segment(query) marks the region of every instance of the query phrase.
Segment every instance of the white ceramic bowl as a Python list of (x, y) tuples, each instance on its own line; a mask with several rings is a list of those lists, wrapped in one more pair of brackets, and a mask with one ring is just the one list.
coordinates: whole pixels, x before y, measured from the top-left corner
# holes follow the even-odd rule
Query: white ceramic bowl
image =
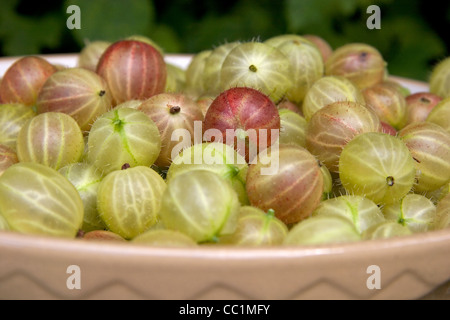
[[(19, 234), (14, 232), (0, 232), (0, 299), (272, 299), (276, 300), (301, 299), (450, 299), (450, 230), (441, 230), (397, 238), (333, 245), (262, 248), (206, 247), (192, 249), (143, 247), (124, 243), (87, 242), (78, 239), (70, 240)], [(76, 66), (77, 55), (43, 56), (53, 63), (69, 66)], [(393, 77), (414, 92), (427, 90), (426, 83)], [(166, 61), (185, 68), (191, 59), (189, 55), (167, 55)], [(0, 58), (0, 76), (18, 58)], [(74, 288), (73, 284), (80, 284), (80, 288)]]

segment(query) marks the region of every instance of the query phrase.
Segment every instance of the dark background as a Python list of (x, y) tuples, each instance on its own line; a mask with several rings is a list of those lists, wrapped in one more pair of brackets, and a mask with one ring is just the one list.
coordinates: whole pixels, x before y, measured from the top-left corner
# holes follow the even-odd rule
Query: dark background
[[(160, 1), (156, 0), (68, 0), (64, 1), (2, 0), (0, 15), (0, 55), (7, 56), (53, 53), (78, 53), (87, 41), (102, 40), (114, 41), (132, 35), (144, 35), (157, 42), (168, 53), (193, 53), (212, 48), (223, 43), (237, 40), (248, 41), (255, 39), (264, 40), (272, 36), (285, 33), (314, 34), (321, 36), (335, 48), (348, 42), (365, 42), (378, 48), (388, 63), (389, 73), (426, 81), (432, 67), (450, 53), (450, 1), (398, 0), (230, 0), (225, 1), (189, 0)], [(370, 4), (377, 4), (381, 9), (381, 30), (369, 30), (365, 24), (370, 15), (366, 11)], [(69, 30), (65, 24), (70, 15), (66, 10), (71, 3), (78, 5), (81, 12), (81, 30)]]

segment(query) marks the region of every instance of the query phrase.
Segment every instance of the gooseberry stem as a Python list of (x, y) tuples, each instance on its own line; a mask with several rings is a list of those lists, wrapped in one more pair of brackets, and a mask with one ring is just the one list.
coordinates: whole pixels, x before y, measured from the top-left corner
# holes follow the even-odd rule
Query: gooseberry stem
[(178, 106), (171, 106), (169, 112), (172, 114), (176, 114), (180, 112), (181, 108)]

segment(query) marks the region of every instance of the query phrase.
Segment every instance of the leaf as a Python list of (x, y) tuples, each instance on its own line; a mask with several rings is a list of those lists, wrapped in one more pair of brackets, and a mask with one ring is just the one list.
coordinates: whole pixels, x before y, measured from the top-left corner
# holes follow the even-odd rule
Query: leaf
[(253, 5), (253, 1), (248, 2), (244, 1), (239, 3), (230, 13), (222, 16), (211, 14), (194, 24), (187, 34), (188, 39), (187, 46), (188, 52), (196, 52), (198, 48), (205, 49), (209, 49), (227, 42), (240, 41), (250, 41), (254, 39), (263, 39), (281, 32), (276, 20), (273, 19), (269, 12), (260, 7)]
[[(131, 0), (127, 1), (117, 0), (65, 0), (64, 9), (71, 5), (76, 5), (80, 8), (81, 16), (81, 28), (72, 30), (73, 35), (79, 44), (83, 46), (86, 40), (92, 41), (101, 40), (113, 42), (132, 35), (143, 35), (148, 36), (154, 21), (154, 9), (150, 0)], [(69, 18), (69, 13), (66, 18)]]
[(180, 42), (180, 40), (174, 30), (170, 26), (159, 24), (152, 31), (150, 38), (154, 41), (167, 53), (177, 53), (182, 52), (182, 48)]
[(365, 0), (348, 0), (344, 1), (338, 0), (286, 0), (285, 11), (285, 17), (287, 21), (289, 32), (298, 32), (304, 28), (314, 25), (326, 25), (325, 29), (328, 27), (332, 27), (333, 18), (341, 16), (349, 16), (353, 14), (358, 7), (358, 3)]
[(396, 46), (392, 46), (387, 54), (389, 62), (389, 71), (393, 74), (414, 79), (427, 81), (430, 70), (430, 61), (436, 58), (441, 57), (445, 54), (445, 46), (441, 39), (425, 25), (423, 21), (408, 17), (399, 17), (391, 20), (385, 21), (384, 27), (396, 31), (395, 38)]
[[(443, 42), (430, 28), (421, 16), (416, 1), (409, 2), (405, 0), (400, 1), (384, 0), (373, 1), (365, 0), (340, 1), (336, 0), (286, 0), (286, 15), (289, 31), (299, 33), (312, 33), (321, 36), (335, 48), (350, 42), (361, 42), (369, 44), (377, 48), (388, 63), (389, 73), (401, 76), (422, 80), (427, 78), (430, 61), (445, 54), (445, 46)], [(366, 11), (370, 4), (375, 4), (381, 6), (381, 30), (371, 30), (367, 28), (366, 21), (369, 16)]]
[(13, 55), (36, 54), (41, 53), (44, 47), (54, 48), (58, 46), (61, 34), (60, 28), (59, 28), (61, 20), (54, 16), (47, 16), (43, 18), (34, 20), (32, 19), (20, 19), (15, 24), (16, 27), (11, 32), (5, 42), (3, 49), (6, 55), (15, 56)]
[(62, 33), (65, 23), (61, 16), (53, 13), (49, 13), (40, 17), (30, 17), (18, 15), (15, 10), (18, 1), (12, 0), (2, 2), (2, 10), (0, 13), (0, 36), (3, 41), (3, 51), (5, 55), (12, 56), (37, 54), (41, 53), (43, 48), (56, 48), (60, 43)]
[(289, 32), (297, 32), (303, 28), (309, 25), (314, 24), (318, 21), (323, 21), (326, 17), (326, 13), (320, 8), (327, 5), (328, 0), (286, 0), (285, 9), (285, 14), (288, 28)]

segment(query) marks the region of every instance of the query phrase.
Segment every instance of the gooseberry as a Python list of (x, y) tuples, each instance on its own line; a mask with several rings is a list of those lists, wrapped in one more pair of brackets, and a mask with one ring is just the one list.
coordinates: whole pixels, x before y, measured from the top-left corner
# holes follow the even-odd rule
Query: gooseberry
[(432, 72), (429, 79), (430, 92), (444, 98), (450, 97), (450, 56), (441, 61), (436, 65), (432, 68)]
[(392, 203), (398, 201), (408, 194), (412, 188), (415, 181), (416, 171), (414, 161), (409, 150), (401, 139), (384, 133), (370, 132), (366, 132), (358, 135), (349, 142), (347, 144), (342, 151), (339, 161), (339, 174), (340, 180), (347, 191), (351, 194), (363, 196), (373, 201), (379, 205)]
[(2, 175), (4, 171), (12, 165), (19, 162), (16, 152), (10, 148), (5, 145), (0, 145), (0, 176)]
[(407, 226), (400, 224), (396, 221), (390, 220), (386, 220), (381, 222), (370, 227), (362, 233), (362, 240), (387, 239), (397, 237), (412, 235), (413, 233)]
[(131, 239), (145, 232), (158, 221), (160, 208), (163, 194), (166, 187), (166, 183), (161, 176), (149, 167), (141, 166), (137, 166), (132, 168), (126, 168), (112, 172), (103, 178), (98, 186), (97, 197), (97, 206), (100, 217), (107, 226), (109, 230), (127, 239)]
[(339, 168), (339, 160), (342, 150), (348, 142), (358, 135), (365, 132), (381, 132), (382, 128), (380, 121), (376, 114), (357, 102), (345, 101), (339, 101), (330, 104), (318, 110), (311, 118), (306, 128), (306, 148), (322, 162), (331, 172), (338, 172)]
[(78, 67), (87, 69), (94, 72), (96, 71), (97, 65), (100, 58), (104, 52), (112, 43), (107, 41), (93, 41), (86, 44), (81, 50), (78, 57), (77, 65)]
[(139, 110), (128, 108), (114, 109), (100, 116), (94, 123), (90, 131), (88, 138), (88, 149), (87, 160), (105, 175), (115, 170), (120, 170), (125, 163), (132, 167), (139, 166), (150, 166), (155, 162), (159, 155), (161, 148), (161, 140), (159, 130), (155, 123), (145, 114)]
[(100, 217), (97, 208), (97, 190), (102, 178), (101, 172), (88, 163), (86, 162), (77, 162), (65, 166), (58, 170), (66, 178), (75, 186), (82, 200), (84, 209), (83, 224), (81, 228), (84, 232), (87, 232), (95, 230), (106, 229), (106, 226)]
[(233, 49), (241, 43), (236, 41), (236, 42), (225, 43), (220, 45), (212, 50), (210, 54), (205, 58), (204, 67), (202, 74), (203, 87), (205, 91), (202, 93), (212, 95), (218, 95), (222, 91), (221, 82), (221, 71), (223, 63), (232, 49)]
[(96, 71), (99, 75), (105, 79), (107, 84), (111, 91), (113, 99), (115, 105), (128, 100), (144, 100), (156, 94), (163, 92), (166, 84), (167, 72), (166, 64), (160, 52), (152, 46), (144, 42), (132, 40), (120, 40), (110, 45), (103, 54), (98, 63)]
[(445, 129), (448, 132), (450, 132), (450, 97), (444, 99), (437, 104), (430, 112), (426, 120), (428, 122), (430, 122), (438, 125)]
[(365, 106), (365, 101), (361, 92), (351, 81), (344, 77), (338, 76), (324, 76), (316, 81), (307, 92), (302, 105), (302, 110), (305, 118), (308, 122), (315, 112), (327, 105), (334, 102), (341, 101), (346, 101), (357, 102)]
[(236, 230), (233, 234), (220, 237), (219, 243), (224, 244), (230, 244), (240, 246), (270, 246), (282, 244), (284, 239), (289, 231), (287, 226), (282, 221), (275, 217), (273, 210), (269, 210), (267, 213), (255, 207), (249, 206), (243, 206), (240, 210)]
[(155, 230), (151, 229), (137, 236), (130, 241), (134, 244), (156, 247), (194, 247), (199, 246), (192, 238), (185, 234), (176, 230), (160, 229)]
[(166, 181), (169, 182), (178, 175), (191, 170), (208, 170), (216, 173), (230, 182), (233, 188), (237, 193), (239, 200), (242, 205), (248, 204), (248, 199), (245, 187), (248, 165), (244, 158), (239, 154), (230, 146), (226, 144), (218, 142), (207, 142), (200, 144), (196, 144), (186, 148), (176, 156), (167, 171)]
[(308, 217), (318, 205), (322, 198), (324, 189), (323, 184), (323, 176), (317, 159), (308, 151), (304, 148), (294, 145), (279, 145), (279, 147), (268, 149), (266, 154), (258, 158), (258, 162), (249, 165), (246, 183), (247, 194), (251, 205), (259, 208), (266, 212), (270, 209), (275, 210), (275, 216), (286, 224), (296, 223)]
[(0, 213), (6, 220), (11, 230), (27, 234), (74, 238), (77, 234), (83, 222), (83, 203), (75, 187), (64, 177), (54, 169), (38, 163), (28, 162), (22, 162), (9, 167), (0, 177)]
[(429, 199), (422, 195), (416, 194), (408, 194), (397, 202), (384, 206), (382, 210), (384, 215), (387, 220), (392, 220), (404, 226), (406, 226), (414, 233), (427, 231), (431, 229), (436, 219), (436, 207)]
[(22, 126), (36, 115), (36, 114), (31, 107), (20, 104), (0, 104), (0, 143), (16, 151), (16, 145), (17, 137)]
[(421, 192), (432, 191), (440, 188), (450, 182), (450, 134), (438, 125), (428, 122), (417, 122), (409, 125), (402, 129), (398, 135), (407, 146), (415, 162), (417, 173), (414, 188), (415, 192)]
[(236, 229), (240, 204), (236, 193), (229, 182), (217, 174), (207, 170), (192, 170), (176, 176), (167, 183), (167, 187), (162, 197), (162, 201), (160, 213), (161, 219), (165, 227), (170, 230), (180, 231), (191, 237), (196, 243), (217, 241), (220, 236), (233, 233)]
[[(255, 89), (246, 87), (234, 87), (223, 92), (212, 102), (205, 116), (204, 122), (205, 138), (206, 142), (222, 142), (233, 146), (247, 161), (251, 161), (261, 151), (272, 145), (278, 139), (280, 126), (280, 119), (276, 105), (271, 101), (267, 95)], [(210, 135), (206, 134), (208, 131)]]
[(407, 103), (405, 97), (398, 91), (382, 82), (369, 87), (362, 91), (366, 104), (367, 108), (371, 109), (380, 119), (382, 121), (392, 126), (397, 130), (403, 129), (407, 121)]
[(178, 130), (183, 130), (183, 138), (186, 134), (189, 139), (189, 145), (194, 144), (195, 140), (194, 124), (196, 121), (201, 123), (204, 119), (203, 114), (195, 101), (185, 94), (179, 93), (162, 93), (153, 96), (143, 102), (137, 109), (145, 114), (155, 123), (159, 130), (161, 139), (161, 150), (158, 157), (155, 162), (156, 165), (162, 167), (169, 167), (173, 159), (172, 154), (173, 149), (180, 143), (177, 139), (174, 139), (173, 134)]
[(435, 230), (439, 230), (443, 229), (450, 228), (450, 194), (448, 194), (448, 195), (441, 199), (437, 205), (436, 208), (436, 218), (433, 227)]
[(343, 195), (338, 197), (329, 199), (321, 202), (311, 215), (315, 216), (323, 214), (338, 215), (347, 218), (355, 227), (358, 232), (361, 233), (374, 225), (383, 222), (385, 218), (379, 207), (371, 200), (361, 196), (353, 195)]
[(350, 80), (361, 90), (372, 86), (382, 82), (385, 78), (385, 70), (387, 64), (379, 51), (374, 47), (370, 45), (362, 43), (349, 43), (335, 49), (331, 55), (327, 60), (325, 64), (325, 74), (328, 75), (343, 76)]
[(76, 121), (70, 116), (64, 113), (58, 112), (47, 112), (38, 115), (29, 120), (26, 124), (23, 125), (17, 137), (17, 155), (20, 162), (33, 162), (42, 164), (53, 168), (57, 170), (66, 165), (77, 162), (82, 158), (85, 149), (85, 145), (82, 132)]
[(281, 42), (277, 47), (289, 60), (292, 71), (292, 76), (293, 84), (292, 88), (287, 91), (286, 98), (291, 101), (298, 104), (302, 102), (308, 90), (315, 81), (321, 78), (324, 74), (324, 63), (320, 52), (316, 46), (308, 40), (300, 38)]
[(0, 83), (0, 100), (4, 103), (23, 104), (29, 106), (33, 106), (35, 103), (39, 92), (48, 77), (58, 70), (56, 67), (45, 59), (37, 56), (25, 56), (16, 60), (6, 71)]
[(283, 245), (287, 246), (310, 245), (318, 245), (357, 242), (361, 240), (361, 236), (355, 227), (353, 223), (346, 218), (338, 215), (333, 215), (323, 214), (321, 215), (313, 216), (301, 221), (292, 227), (284, 239)]
[(247, 42), (238, 45), (230, 51), (223, 62), (220, 72), (220, 92), (236, 87), (249, 87), (260, 91), (269, 97), (275, 103), (279, 102), (293, 86), (293, 73), (290, 61), (278, 48), (259, 42)]
[(101, 115), (109, 110), (112, 106), (112, 98), (110, 90), (105, 81), (99, 75), (92, 71), (81, 68), (68, 68), (63, 70), (56, 72), (49, 77), (40, 91), (36, 103), (36, 109), (38, 114), (49, 112), (60, 112), (68, 114), (76, 120), (82, 131), (89, 131), (94, 121)]
[(297, 113), (288, 109), (279, 109), (278, 111), (280, 119), (280, 125), (279, 144), (293, 144), (298, 145), (302, 147), (306, 147), (306, 133), (307, 123), (305, 119)]
[(431, 111), (442, 99), (441, 97), (436, 95), (429, 92), (417, 92), (406, 97), (407, 108), (406, 109), (407, 116), (406, 125), (415, 122), (419, 122), (426, 121), (428, 116)]

